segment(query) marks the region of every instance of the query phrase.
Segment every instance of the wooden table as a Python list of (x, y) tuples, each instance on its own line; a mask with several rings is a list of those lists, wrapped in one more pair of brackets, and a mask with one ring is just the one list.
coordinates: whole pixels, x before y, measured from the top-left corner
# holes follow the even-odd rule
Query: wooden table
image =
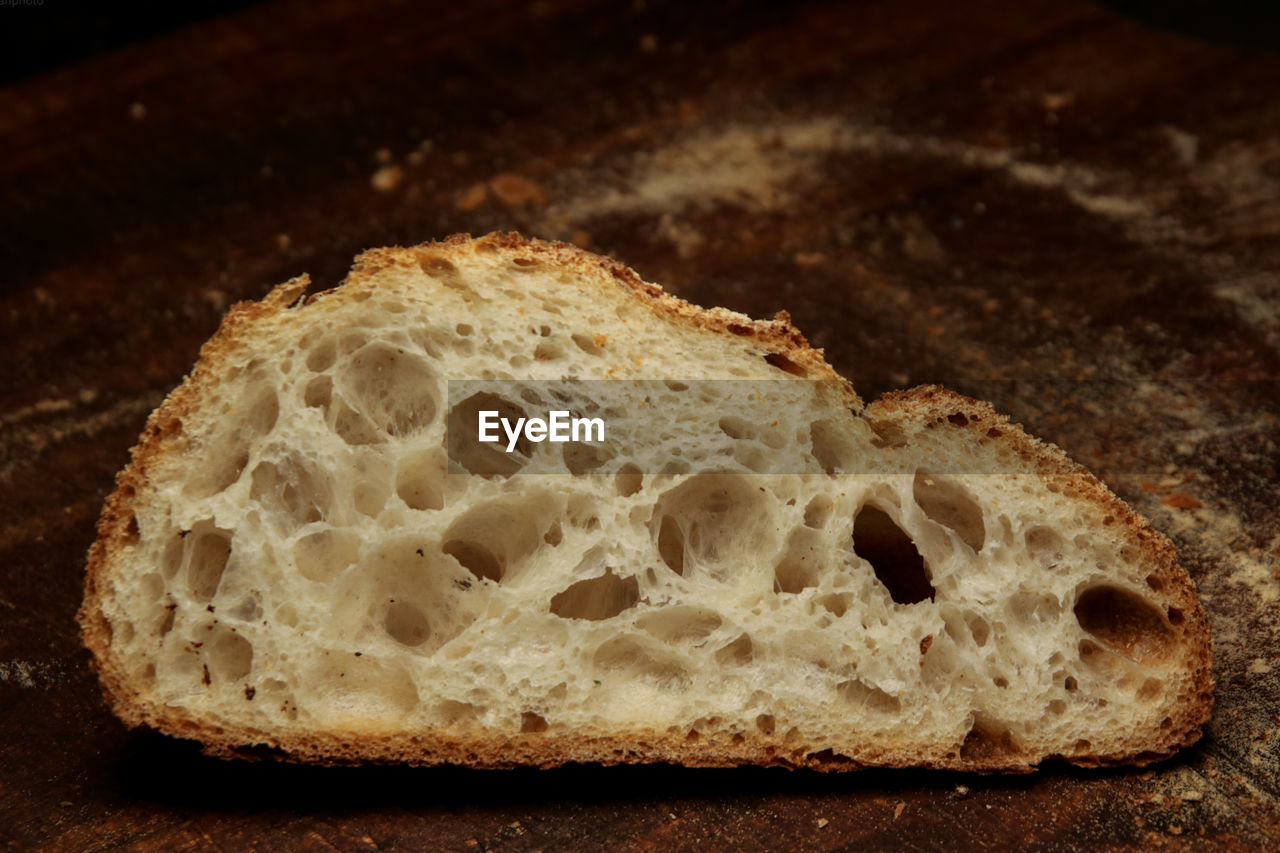
[[(0, 270), (0, 839), (17, 849), (550, 849), (1119, 848), (1256, 849), (1280, 846), (1280, 487), (1277, 483), (1280, 344), (1280, 58), (1162, 33), (1085, 2), (631, 3), (576, 2), (405, 4), (285, 0), (200, 24), (0, 89)], [(1082, 771), (1054, 765), (1021, 779), (899, 771), (830, 776), (787, 771), (572, 767), (542, 773), (384, 767), (330, 769), (207, 760), (192, 745), (125, 729), (106, 710), (73, 621), (97, 512), (148, 412), (181, 377), (229, 304), (303, 271), (332, 286), (361, 248), (496, 229), (569, 240), (619, 258), (688, 299), (767, 316), (784, 307), (867, 399), (890, 388), (937, 380), (984, 398), (1085, 463), (1177, 543), (1214, 624), (1218, 705), (1205, 741), (1172, 761), (1141, 771)]]

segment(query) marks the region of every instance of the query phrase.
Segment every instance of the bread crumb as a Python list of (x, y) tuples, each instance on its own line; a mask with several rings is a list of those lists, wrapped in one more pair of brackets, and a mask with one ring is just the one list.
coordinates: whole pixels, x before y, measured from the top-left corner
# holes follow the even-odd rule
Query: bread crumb
[(503, 173), (494, 177), (489, 183), (490, 188), (499, 201), (510, 207), (527, 205), (542, 206), (546, 204), (547, 200), (546, 194), (540, 186), (527, 178), (511, 173)]
[(1194, 135), (1173, 126), (1165, 126), (1163, 130), (1171, 148), (1183, 166), (1194, 166), (1198, 160), (1199, 148), (1199, 139)]
[(1203, 799), (1203, 794), (1197, 790), (1187, 790), (1180, 796), (1184, 801), (1195, 802)]
[(1045, 109), (1049, 111), (1056, 111), (1075, 102), (1076, 96), (1074, 93), (1046, 93), (1042, 98), (1042, 104)]
[(133, 102), (129, 108), (129, 116), (135, 120), (141, 120), (145, 119), (147, 112), (145, 104), (138, 102)]
[(370, 180), (372, 187), (381, 192), (389, 192), (399, 185), (403, 178), (404, 173), (402, 167), (395, 165), (388, 165), (374, 172)]
[(799, 266), (808, 267), (818, 266), (823, 263), (825, 259), (825, 255), (820, 252), (796, 252), (793, 256), (793, 262)]
[(1255, 658), (1250, 664), (1247, 669), (1247, 673), (1257, 675), (1270, 673), (1273, 667), (1265, 660), (1261, 658)]
[(1164, 505), (1179, 509), (1197, 509), (1204, 505), (1186, 491), (1169, 494), (1161, 497), (1160, 502)]
[(970, 788), (966, 785), (956, 785), (954, 791), (956, 798), (964, 798), (968, 796), (970, 792)]
[(893, 816), (893, 820), (897, 821), (902, 814), (906, 806), (905, 802), (901, 801), (897, 803), (894, 809)]
[(1168, 829), (1169, 833), (1173, 835), (1180, 835), (1183, 830), (1180, 824), (1171, 824)]
[(487, 199), (488, 189), (484, 184), (475, 184), (466, 190), (459, 199), (457, 203), (457, 208), (462, 211), (470, 211), (480, 206)]
[(823, 828), (828, 825), (829, 821), (824, 818), (819, 818), (814, 822), (818, 828)]

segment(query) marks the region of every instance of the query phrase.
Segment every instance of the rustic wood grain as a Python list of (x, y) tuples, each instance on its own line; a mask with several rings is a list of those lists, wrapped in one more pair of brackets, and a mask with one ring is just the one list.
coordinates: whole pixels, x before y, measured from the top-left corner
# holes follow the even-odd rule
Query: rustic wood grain
[[(0, 840), (15, 849), (693, 849), (980, 848), (1263, 849), (1280, 845), (1280, 487), (1277, 483), (1280, 340), (1280, 57), (1169, 35), (1084, 2), (641, 3), (399, 4), (288, 0), (241, 11), (0, 89), (0, 624)], [(386, 767), (332, 769), (211, 761), (188, 744), (125, 730), (105, 709), (72, 621), (96, 514), (149, 409), (179, 380), (228, 305), (303, 271), (332, 286), (361, 248), (502, 228), (571, 241), (618, 257), (686, 298), (766, 316), (784, 307), (864, 396), (931, 380), (983, 397), (1086, 464), (1176, 541), (1214, 624), (1219, 706), (1203, 744), (1144, 771), (1085, 772), (1056, 766), (1018, 780), (899, 771), (846, 775), (643, 767), (494, 772)]]

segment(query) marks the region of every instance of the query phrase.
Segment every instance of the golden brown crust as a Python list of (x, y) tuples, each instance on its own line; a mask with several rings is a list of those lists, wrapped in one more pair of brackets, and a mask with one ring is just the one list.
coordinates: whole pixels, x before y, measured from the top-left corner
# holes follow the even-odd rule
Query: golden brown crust
[[(362, 254), (341, 286), (302, 299), (310, 280), (303, 275), (274, 288), (262, 301), (236, 303), (201, 352), (194, 370), (149, 418), (128, 466), (116, 477), (116, 489), (106, 500), (88, 558), (85, 599), (77, 617), (110, 706), (124, 722), (200, 741), (208, 753), (228, 757), (271, 757), (326, 764), (378, 761), (424, 764), (450, 763), (476, 767), (551, 766), (572, 762), (670, 762), (696, 766), (772, 765), (830, 771), (872, 766), (956, 769), (984, 772), (1028, 772), (1035, 768), (1026, 757), (1003, 750), (965, 756), (954, 750), (928, 754), (873, 747), (854, 757), (822, 752), (808, 754), (771, 735), (753, 732), (716, 740), (642, 730), (598, 738), (554, 730), (507, 739), (466, 732), (425, 732), (419, 735), (282, 737), (236, 726), (210, 725), (182, 709), (145, 703), (111, 654), (111, 628), (102, 610), (109, 556), (128, 545), (136, 534), (133, 505), (145, 491), (150, 473), (159, 460), (183, 449), (182, 424), (233, 352), (247, 344), (251, 328), (298, 305), (360, 292), (378, 271), (402, 264), (437, 271), (459, 253), (504, 253), (516, 263), (545, 263), (592, 278), (616, 282), (657, 318), (668, 323), (740, 337), (761, 347), (770, 363), (794, 375), (837, 383), (842, 400), (854, 413), (862, 413), (862, 401), (781, 312), (773, 321), (756, 321), (721, 308), (702, 309), (666, 293), (619, 262), (568, 245), (497, 233), (476, 239), (464, 234), (410, 248), (375, 249)], [(1208, 622), (1171, 544), (1084, 469), (1068, 460), (1058, 448), (1038, 441), (984, 404), (933, 385), (884, 395), (864, 412), (871, 425), (943, 423), (963, 415), (967, 429), (991, 431), (1066, 493), (1094, 503), (1136, 538), (1183, 617), (1178, 633), (1192, 660), (1193, 676), (1179, 704), (1179, 712), (1157, 744), (1144, 743), (1123, 754), (1067, 753), (1060, 758), (1079, 765), (1144, 764), (1163, 759), (1197, 740), (1213, 704)]]

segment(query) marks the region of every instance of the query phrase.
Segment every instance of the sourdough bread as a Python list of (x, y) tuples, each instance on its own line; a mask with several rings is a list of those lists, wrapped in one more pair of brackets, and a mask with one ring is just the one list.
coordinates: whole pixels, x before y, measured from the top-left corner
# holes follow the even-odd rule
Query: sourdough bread
[[(209, 752), (332, 763), (373, 760), (496, 766), (665, 761), (694, 765), (773, 764), (829, 770), (872, 765), (1022, 771), (1052, 757), (1079, 764), (1150, 763), (1196, 741), (1212, 706), (1208, 623), (1170, 543), (1079, 466), (981, 403), (932, 386), (890, 394), (867, 407), (782, 315), (768, 323), (679, 301), (618, 263), (564, 245), (493, 235), (364, 253), (340, 288), (308, 296), (305, 276), (232, 309), (186, 380), (152, 416), (101, 517), (79, 619), (112, 708), (126, 722), (201, 741)], [(601, 417), (610, 430), (601, 442), (476, 444), (474, 422), (482, 410), (526, 417), (558, 405)]]

